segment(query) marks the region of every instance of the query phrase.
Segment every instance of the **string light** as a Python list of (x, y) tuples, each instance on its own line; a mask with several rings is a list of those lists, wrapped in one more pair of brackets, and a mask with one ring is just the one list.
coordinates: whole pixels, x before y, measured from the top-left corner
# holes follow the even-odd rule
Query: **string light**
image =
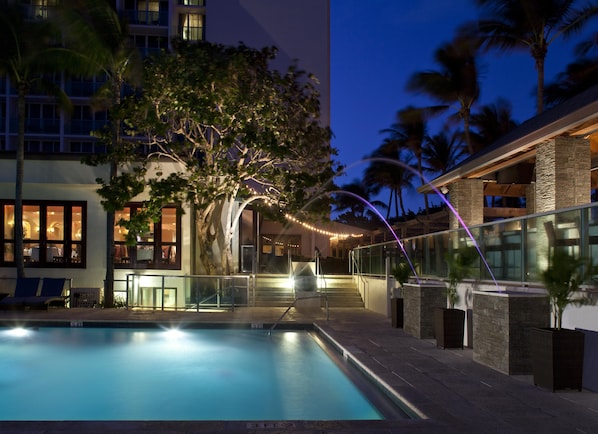
[(363, 234), (357, 234), (339, 233), (333, 232), (318, 228), (308, 223), (300, 221), (300, 220), (289, 214), (285, 214), (285, 218), (290, 221), (298, 224), (311, 231), (333, 238), (345, 239), (350, 237), (357, 238), (363, 237)]
[[(351, 237), (354, 238), (361, 238), (365, 235), (362, 233), (358, 234), (350, 233), (339, 233), (330, 231), (323, 229), (318, 228), (308, 223), (301, 221), (295, 217), (289, 214), (285, 214), (285, 218), (290, 221), (294, 223), (298, 224), (309, 230), (329, 237), (332, 239), (346, 239)], [(273, 201), (267, 198), (263, 198), (264, 202), (269, 206), (273, 206)], [(255, 189), (250, 187), (250, 191), (255, 195), (259, 194)], [(270, 238), (266, 240), (271, 242)]]

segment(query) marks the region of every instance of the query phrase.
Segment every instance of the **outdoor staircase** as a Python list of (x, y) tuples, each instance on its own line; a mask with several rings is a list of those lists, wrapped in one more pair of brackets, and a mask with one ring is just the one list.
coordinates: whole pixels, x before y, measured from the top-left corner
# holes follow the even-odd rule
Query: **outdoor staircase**
[(323, 286), (319, 291), (327, 295), (329, 307), (341, 307), (364, 308), (364, 303), (357, 286), (352, 276), (348, 275), (325, 275), (323, 278)]
[(288, 279), (290, 278), (285, 274), (260, 274), (256, 276), (255, 283), (255, 307), (287, 307), (294, 301), (294, 293), (289, 287)]
[[(255, 285), (255, 307), (288, 307), (294, 300), (294, 292), (289, 288), (288, 279), (288, 275), (276, 274), (260, 274), (256, 276)], [(351, 275), (326, 275), (321, 278), (323, 287), (320, 288), (320, 292), (327, 295), (329, 307), (334, 308), (341, 307), (364, 308), (363, 300)], [(322, 298), (322, 307), (325, 302)]]

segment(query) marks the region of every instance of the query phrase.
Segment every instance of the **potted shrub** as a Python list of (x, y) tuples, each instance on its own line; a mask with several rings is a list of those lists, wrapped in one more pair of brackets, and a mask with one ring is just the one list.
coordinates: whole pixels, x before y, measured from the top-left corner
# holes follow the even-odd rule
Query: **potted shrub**
[(452, 254), (447, 254), (446, 259), (448, 267), (448, 275), (449, 281), (446, 291), (448, 308), (440, 308), (435, 311), (435, 331), (437, 346), (443, 348), (463, 348), (464, 332), (465, 311), (460, 309), (456, 309), (455, 306), (459, 298), (457, 290), (459, 284), (466, 278), (472, 275), (472, 268), (479, 256), (477, 249), (472, 246), (468, 246), (460, 248)]
[(399, 296), (391, 298), (391, 320), (393, 328), (403, 328), (403, 324), (404, 314), (403, 316), (404, 301), (402, 297), (403, 285), (408, 281), (411, 274), (411, 268), (407, 262), (402, 261), (397, 264), (397, 266), (393, 269), (392, 274), (399, 286)]
[(548, 266), (540, 275), (548, 296), (551, 307), (553, 319), (553, 328), (532, 328), (531, 333), (532, 365), (534, 384), (553, 391), (559, 389), (582, 389), (584, 346), (584, 334), (580, 330), (562, 329), (562, 318), (564, 310), (570, 305), (577, 306), (587, 304), (593, 301), (586, 295), (580, 295), (579, 286), (594, 273), (588, 262), (565, 251), (555, 249), (549, 260)]

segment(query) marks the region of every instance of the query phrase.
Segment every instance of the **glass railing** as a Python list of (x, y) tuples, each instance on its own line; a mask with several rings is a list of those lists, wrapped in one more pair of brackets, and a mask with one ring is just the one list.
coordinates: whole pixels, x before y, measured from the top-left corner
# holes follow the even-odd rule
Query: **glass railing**
[(136, 10), (126, 10), (122, 13), (126, 18), (130, 24), (149, 25), (164, 26), (168, 25), (168, 11), (158, 11)]
[[(252, 277), (247, 275), (227, 276), (179, 276), (128, 274), (126, 282), (125, 303), (130, 308), (137, 308), (167, 310), (181, 310), (192, 311), (222, 309), (234, 310), (235, 306), (248, 306), (251, 299)], [(115, 295), (118, 291), (115, 286)], [(122, 297), (122, 292), (118, 292)]]
[(538, 271), (546, 267), (548, 256), (556, 249), (561, 249), (586, 259), (594, 265), (598, 265), (598, 203), (546, 213), (536, 214), (453, 230), (444, 231), (400, 240), (403, 248), (395, 241), (355, 248), (352, 255), (358, 267), (364, 275), (385, 276), (385, 259), (389, 257), (391, 270), (399, 262), (408, 258), (419, 276), (445, 278), (448, 270), (445, 257), (461, 247), (477, 245), (481, 254), (475, 270), (474, 277), (484, 280), (493, 280), (509, 282), (539, 282)]

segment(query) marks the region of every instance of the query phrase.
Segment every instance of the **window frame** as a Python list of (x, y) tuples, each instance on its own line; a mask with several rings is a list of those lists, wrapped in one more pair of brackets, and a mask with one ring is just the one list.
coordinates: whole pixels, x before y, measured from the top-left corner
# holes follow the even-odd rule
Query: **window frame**
[[(179, 14), (179, 37), (183, 40), (191, 42), (197, 42), (205, 40), (205, 14), (198, 12), (183, 12)], [(192, 26), (192, 18), (197, 18), (200, 25), (198, 26)]]
[[(114, 241), (114, 265), (115, 269), (133, 269), (182, 270), (181, 254), (182, 226), (181, 209), (175, 205), (166, 205), (162, 209), (175, 209), (175, 242), (162, 240), (162, 216), (158, 222), (153, 223), (153, 230), (152, 241), (139, 241), (134, 245), (127, 245), (125, 241), (117, 241), (116, 235)], [(138, 260), (138, 249), (146, 247), (153, 252), (153, 257), (148, 260)], [(143, 204), (139, 202), (133, 202), (127, 204), (124, 209), (129, 209), (129, 216), (133, 214), (138, 210), (143, 208)], [(167, 262), (174, 246), (174, 263)], [(163, 248), (167, 247), (168, 257), (163, 258)], [(116, 217), (115, 231), (119, 227), (118, 223), (119, 217)]]
[[(38, 261), (26, 260), (25, 267), (30, 268), (86, 268), (87, 234), (87, 202), (83, 201), (32, 200), (24, 200), (22, 206), (39, 207), (39, 234), (38, 238), (29, 237), (23, 241), (27, 245), (37, 244), (38, 252), (46, 252), (46, 255), (38, 253)], [(13, 220), (15, 200), (0, 199), (0, 225), (2, 229), (0, 236), (0, 241), (5, 252), (8, 246), (12, 245), (13, 260), (6, 260), (4, 252), (0, 259), (0, 267), (17, 267), (14, 258), (14, 249), (15, 239), (6, 236), (6, 226), (11, 224), (5, 221), (6, 217), (5, 206), (13, 206)], [(61, 239), (51, 239), (48, 235), (47, 211), (51, 207), (63, 207), (62, 226), (64, 231)], [(80, 239), (74, 239), (73, 234), (73, 208), (81, 208), (81, 222)], [(62, 254), (53, 256), (52, 261), (48, 260), (47, 250), (56, 246), (52, 245), (62, 245)], [(77, 251), (76, 257), (73, 253), (65, 256), (64, 251)]]

